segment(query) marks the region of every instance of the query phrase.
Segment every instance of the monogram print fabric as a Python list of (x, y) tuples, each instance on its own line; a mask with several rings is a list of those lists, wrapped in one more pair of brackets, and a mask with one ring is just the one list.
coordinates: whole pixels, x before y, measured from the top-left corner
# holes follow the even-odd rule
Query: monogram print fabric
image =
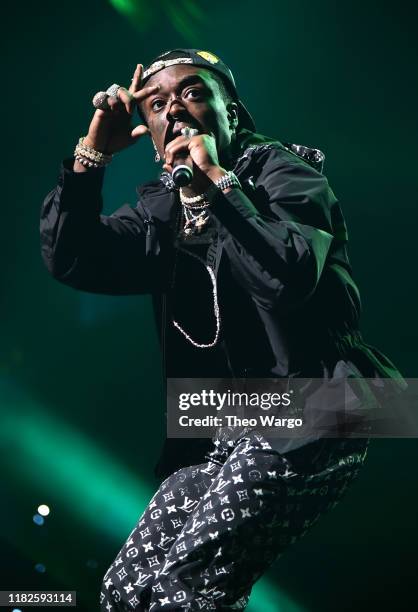
[(304, 460), (307, 451), (284, 455), (274, 451), (264, 437), (253, 431), (236, 440), (215, 439), (213, 452), (208, 454), (204, 463), (180, 469), (162, 483), (104, 577), (100, 598), (102, 612), (130, 611), (215, 610), (244, 610), (248, 602), (252, 586), (287, 547), (306, 533), (319, 517), (338, 503), (349, 485), (358, 474), (367, 454), (368, 440), (323, 440), (315, 446), (316, 455)]

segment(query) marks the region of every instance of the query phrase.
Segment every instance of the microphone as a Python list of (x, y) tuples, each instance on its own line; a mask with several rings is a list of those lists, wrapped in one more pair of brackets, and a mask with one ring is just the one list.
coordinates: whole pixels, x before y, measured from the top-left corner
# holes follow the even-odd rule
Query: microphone
[[(176, 187), (182, 187), (188, 185), (192, 182), (193, 176), (192, 162), (190, 160), (188, 155), (183, 152), (176, 154), (173, 164), (172, 179)], [(182, 135), (190, 138), (198, 134), (198, 130), (193, 128), (186, 127), (181, 129)]]

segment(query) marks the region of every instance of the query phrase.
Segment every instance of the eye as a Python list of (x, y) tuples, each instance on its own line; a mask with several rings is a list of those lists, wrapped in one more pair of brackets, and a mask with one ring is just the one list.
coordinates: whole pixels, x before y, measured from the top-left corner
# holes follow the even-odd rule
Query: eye
[(159, 103), (164, 104), (162, 100), (160, 99), (156, 99), (151, 103), (151, 107), (153, 111), (159, 110), (161, 107), (162, 106), (157, 106), (155, 105)]
[(192, 88), (186, 91), (185, 96), (189, 96), (189, 94), (193, 94), (192, 97), (192, 98), (199, 97), (202, 95), (202, 90), (197, 88)]

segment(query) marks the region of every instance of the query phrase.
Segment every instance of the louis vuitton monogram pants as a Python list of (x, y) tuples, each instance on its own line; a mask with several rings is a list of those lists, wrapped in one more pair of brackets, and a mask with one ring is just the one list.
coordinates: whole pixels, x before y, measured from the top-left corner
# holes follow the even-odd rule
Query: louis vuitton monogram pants
[(208, 454), (204, 463), (180, 469), (162, 483), (104, 577), (100, 598), (101, 612), (131, 611), (214, 610), (244, 610), (248, 602), (252, 586), (287, 547), (306, 533), (319, 517), (338, 503), (349, 485), (356, 477), (367, 455), (368, 439), (324, 439), (283, 455), (273, 450), (265, 438), (256, 432), (252, 431), (234, 441), (216, 438), (214, 451)]

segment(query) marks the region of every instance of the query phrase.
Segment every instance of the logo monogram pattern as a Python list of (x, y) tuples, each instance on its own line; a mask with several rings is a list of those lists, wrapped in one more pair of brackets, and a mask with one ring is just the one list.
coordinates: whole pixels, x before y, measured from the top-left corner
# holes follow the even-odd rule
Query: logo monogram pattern
[[(100, 599), (100, 612), (119, 612), (123, 603), (123, 609), (174, 610), (216, 610), (225, 602), (235, 601), (234, 610), (244, 610), (248, 603), (251, 587), (260, 575), (286, 548), (306, 533), (321, 515), (335, 506), (359, 472), (367, 453), (368, 439), (337, 440), (327, 453), (320, 454), (314, 465), (308, 460), (309, 471), (296, 473), (286, 456), (274, 452), (266, 440), (254, 431), (241, 440), (217, 439), (207, 463), (180, 469), (162, 483), (120, 552), (105, 574)], [(234, 536), (240, 525), (245, 525), (247, 537)], [(243, 588), (247, 587), (247, 595), (239, 596)], [(177, 578), (179, 570), (182, 580), (181, 585)]]

